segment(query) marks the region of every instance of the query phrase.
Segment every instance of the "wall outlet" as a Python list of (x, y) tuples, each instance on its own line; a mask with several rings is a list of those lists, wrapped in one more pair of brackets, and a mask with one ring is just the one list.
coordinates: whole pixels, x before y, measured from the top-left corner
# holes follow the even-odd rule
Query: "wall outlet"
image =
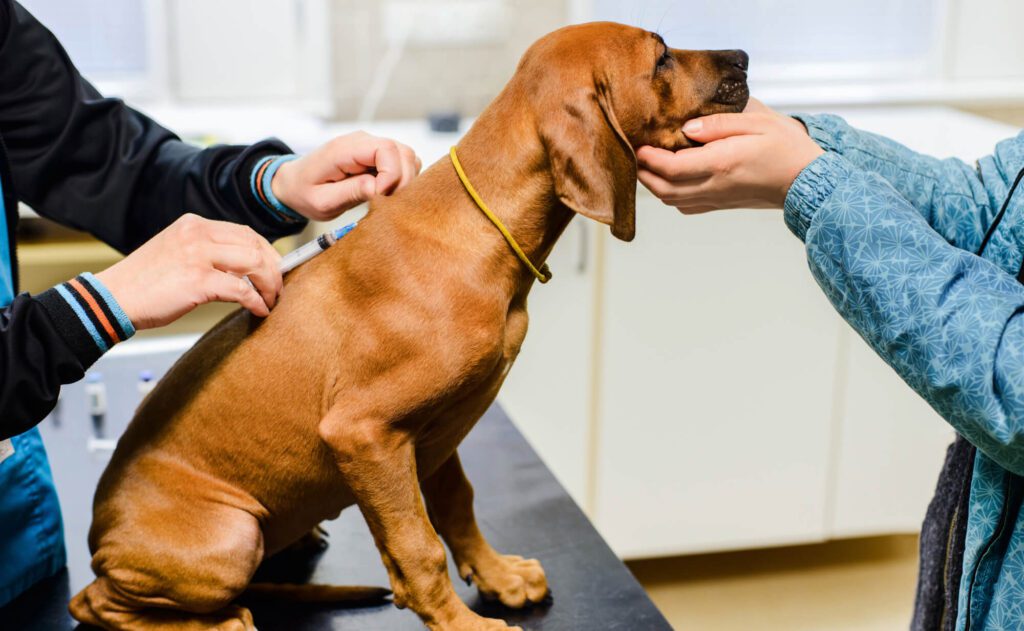
[(463, 46), (495, 43), (505, 40), (507, 24), (507, 8), (505, 0), (386, 0), (382, 11), (384, 36), (390, 46), (403, 43), (408, 46), (431, 47)]

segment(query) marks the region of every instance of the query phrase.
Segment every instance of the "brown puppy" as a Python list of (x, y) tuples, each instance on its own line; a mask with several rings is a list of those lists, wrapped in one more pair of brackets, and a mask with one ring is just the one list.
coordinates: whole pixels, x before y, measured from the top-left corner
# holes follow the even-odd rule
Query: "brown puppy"
[[(506, 629), (504, 622), (480, 617), (459, 600), (446, 573), (446, 555), (438, 534), (447, 542), (462, 576), (471, 578), (483, 593), (515, 608), (543, 599), (548, 589), (540, 563), (498, 553), (483, 538), (473, 517), (472, 492), (455, 450), (493, 399), (518, 352), (527, 330), (526, 297), (535, 281), (465, 191), (446, 157), (394, 197), (374, 200), (368, 217), (340, 244), (289, 276), (280, 306), (262, 322), (241, 311), (221, 322), (179, 361), (142, 406), (118, 446), (97, 490), (90, 540), (96, 580), (72, 600), (71, 612), (78, 620), (111, 629), (254, 629), (249, 612), (231, 603), (245, 590), (258, 564), (352, 504), (358, 505), (369, 525), (390, 577), (396, 605), (414, 610), (431, 629)], [(692, 116), (742, 109), (746, 100), (745, 53), (672, 50), (655, 34), (618, 24), (600, 23), (564, 28), (538, 41), (524, 56), (513, 79), (458, 145), (459, 156), (472, 182), (536, 264), (544, 260), (575, 212), (607, 224), (621, 240), (634, 237), (635, 148), (646, 143), (674, 149), (688, 144), (680, 128)], [(358, 597), (346, 588), (290, 587), (306, 599)]]

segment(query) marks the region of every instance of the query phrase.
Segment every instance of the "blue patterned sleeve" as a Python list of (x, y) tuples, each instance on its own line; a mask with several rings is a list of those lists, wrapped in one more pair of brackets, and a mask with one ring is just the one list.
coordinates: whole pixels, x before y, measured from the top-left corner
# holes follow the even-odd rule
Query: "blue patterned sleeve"
[(973, 252), (977, 250), (997, 208), (993, 207), (992, 200), (976, 169), (957, 159), (938, 159), (915, 152), (890, 139), (854, 128), (839, 116), (799, 114), (795, 117), (803, 122), (812, 138), (825, 150), (840, 154), (855, 167), (881, 176), (910, 203), (948, 243)]
[(1024, 475), (1024, 286), (992, 263), (947, 243), (893, 185), (880, 175), (857, 167), (844, 157), (827, 151), (796, 178), (785, 201), (785, 220), (790, 229), (804, 241), (813, 276), (841, 315), (896, 372), (972, 443), (1008, 470)]

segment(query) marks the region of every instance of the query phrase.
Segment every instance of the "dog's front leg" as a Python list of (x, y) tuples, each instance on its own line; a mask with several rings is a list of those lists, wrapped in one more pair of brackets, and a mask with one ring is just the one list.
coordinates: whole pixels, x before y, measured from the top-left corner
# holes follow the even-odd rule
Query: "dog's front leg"
[(432, 523), (451, 549), (460, 574), (466, 580), (472, 580), (486, 597), (499, 600), (508, 607), (519, 608), (542, 601), (549, 593), (545, 573), (538, 561), (499, 553), (487, 542), (478, 528), (473, 509), (473, 489), (463, 470), (456, 452), (422, 485)]
[(474, 613), (459, 599), (448, 576), (446, 555), (442, 544), (430, 523), (420, 494), (412, 436), (381, 420), (352, 420), (339, 411), (330, 414), (321, 422), (320, 433), (335, 455), (340, 471), (367, 522), (388, 572), (397, 606), (411, 608), (432, 630), (473, 631), (489, 631), (510, 629), (503, 621), (484, 618)]

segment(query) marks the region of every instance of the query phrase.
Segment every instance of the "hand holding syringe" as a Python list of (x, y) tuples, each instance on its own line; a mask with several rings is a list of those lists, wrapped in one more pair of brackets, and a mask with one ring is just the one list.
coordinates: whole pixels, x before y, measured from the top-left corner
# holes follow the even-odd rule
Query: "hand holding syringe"
[[(302, 264), (310, 260), (327, 249), (341, 238), (350, 232), (357, 226), (358, 222), (353, 222), (329, 232), (324, 233), (315, 239), (290, 252), (282, 257), (278, 267), (282, 275), (286, 274)], [(248, 277), (243, 277), (251, 286), (252, 284)]]

